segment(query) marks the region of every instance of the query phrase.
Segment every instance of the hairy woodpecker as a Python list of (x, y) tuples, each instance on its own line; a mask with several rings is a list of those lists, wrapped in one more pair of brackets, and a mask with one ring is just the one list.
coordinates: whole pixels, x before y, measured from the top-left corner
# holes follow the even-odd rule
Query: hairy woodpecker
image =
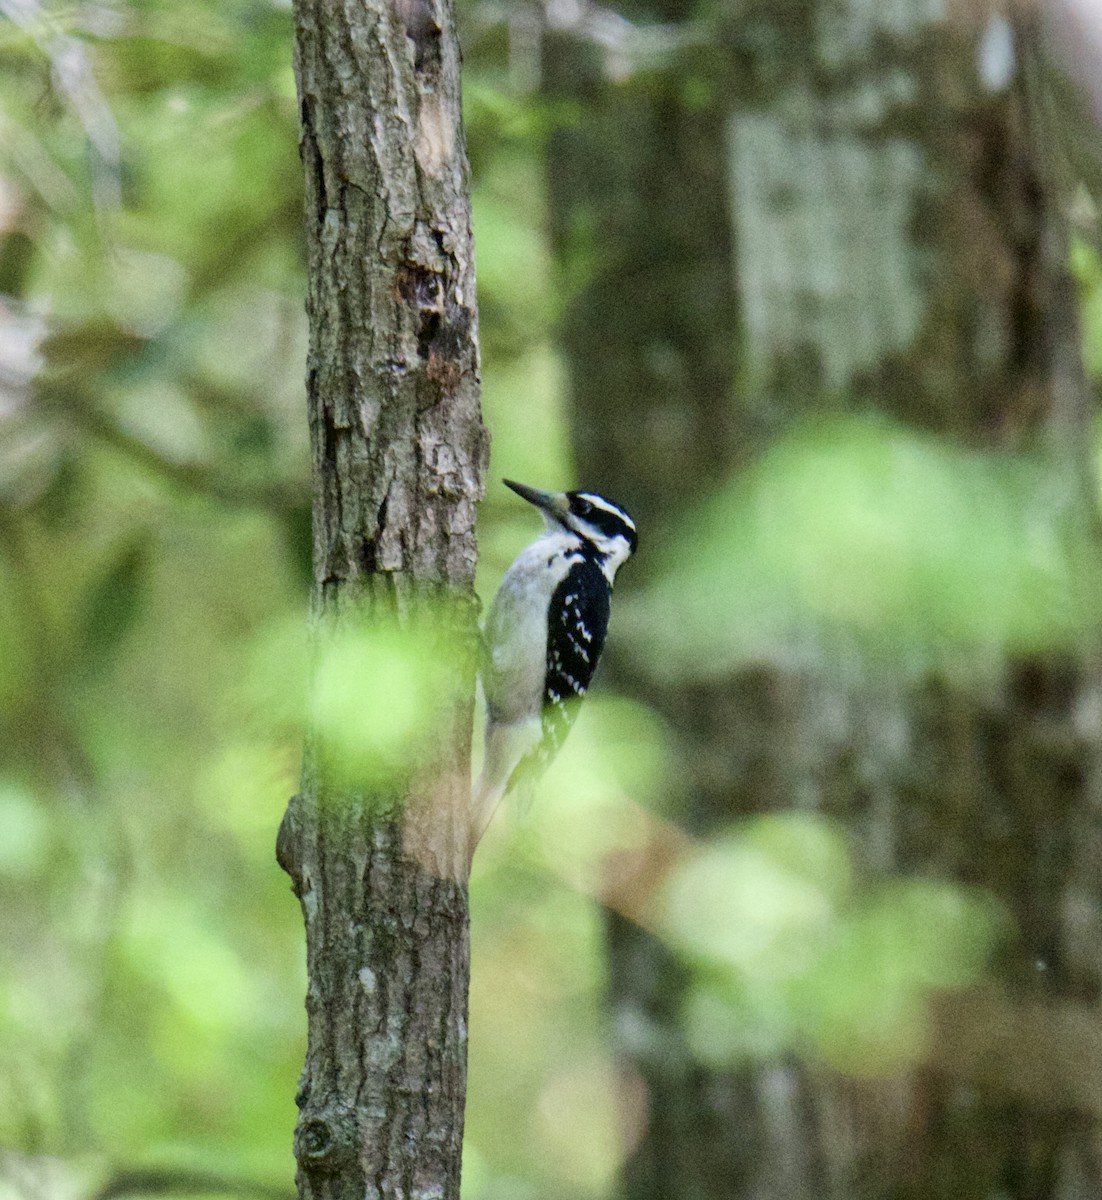
[(472, 854), (504, 794), (518, 785), (532, 785), (560, 748), (594, 673), (607, 633), (612, 586), (618, 569), (637, 548), (636, 524), (621, 507), (593, 492), (545, 492), (505, 479), (506, 486), (543, 511), (546, 531), (520, 553), (506, 573), (485, 620), (481, 674), (487, 709), (484, 766), (472, 794)]

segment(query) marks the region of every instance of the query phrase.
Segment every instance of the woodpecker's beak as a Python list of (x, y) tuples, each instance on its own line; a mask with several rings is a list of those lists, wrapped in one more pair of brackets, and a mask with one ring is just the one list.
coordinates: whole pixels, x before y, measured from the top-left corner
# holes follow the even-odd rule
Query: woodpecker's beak
[(504, 478), (503, 483), (521, 497), (542, 510), (551, 518), (558, 522), (563, 522), (569, 512), (569, 502), (565, 493), (543, 491)]

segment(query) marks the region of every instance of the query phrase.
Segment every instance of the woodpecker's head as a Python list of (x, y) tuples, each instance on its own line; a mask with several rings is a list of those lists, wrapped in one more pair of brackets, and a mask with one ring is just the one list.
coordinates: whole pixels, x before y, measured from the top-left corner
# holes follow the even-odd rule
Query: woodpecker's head
[(619, 566), (633, 554), (638, 543), (635, 523), (625, 510), (607, 498), (591, 492), (546, 492), (508, 480), (503, 480), (506, 486), (541, 510), (550, 529), (562, 529), (577, 536), (585, 548), (597, 557), (609, 579), (613, 578)]

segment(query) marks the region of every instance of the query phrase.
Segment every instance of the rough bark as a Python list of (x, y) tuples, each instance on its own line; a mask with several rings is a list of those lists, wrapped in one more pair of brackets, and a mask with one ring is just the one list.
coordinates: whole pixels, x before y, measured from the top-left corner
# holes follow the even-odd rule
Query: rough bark
[[(592, 50), (561, 35), (547, 59), (551, 92), (586, 101), (588, 120), (559, 128), (551, 144), (549, 174), (558, 252), (570, 278), (586, 278), (565, 319), (581, 477), (637, 508), (652, 546), (709, 484), (751, 459), (803, 416), (821, 411), (879, 411), (953, 441), (990, 448), (1047, 448), (1052, 468), (1037, 505), (1091, 515), (1090, 422), (1059, 201), (1052, 188), (1029, 68), (1030, 23), (1018, 21), (1005, 79), (987, 75), (980, 52), (991, 11), (904, 0), (746, 5), (726, 35), (667, 75), (609, 85)], [(676, 1019), (684, 977), (661, 944), (620, 918), (609, 917), (612, 1027), (649, 1093), (649, 1130), (626, 1167), (622, 1192), (631, 1198), (1000, 1197), (1083, 1200), (1102, 1191), (1098, 1149), (1102, 1118), (1074, 1046), (1102, 985), (1099, 957), (1099, 732), (1088, 717), (1100, 684), (1090, 655), (1072, 651), (1009, 662), (994, 683), (928, 677), (885, 688), (762, 662), (722, 682), (670, 689), (625, 651), (608, 663), (626, 689), (653, 698), (678, 735), (685, 824), (704, 833), (739, 815), (804, 805), (844, 820), (867, 863), (880, 870), (938, 875), (990, 889), (1014, 917), (1017, 933), (998, 964), (1002, 1000), (982, 1019), (947, 1010), (944, 1039), (923, 1067), (878, 1083), (856, 1082), (785, 1059), (730, 1073), (703, 1068), (681, 1042)], [(1013, 1029), (1039, 1029), (1037, 1003), (1051, 1016), (1042, 1060), (1065, 1063), (1071, 1077), (1058, 1082), (1045, 1070), (1028, 1082), (1006, 1049)], [(700, 8), (635, 4), (627, 15), (649, 22), (701, 17)]]
[(300, 900), (306, 926), (309, 1030), (295, 1141), (300, 1197), (333, 1200), (458, 1198), (466, 1071), (466, 1014), (469, 962), (466, 860), (473, 677), (475, 519), (488, 443), (480, 418), (476, 310), (466, 162), (459, 108), (459, 57), (449, 0), (296, 0), (295, 63), (301, 109), (310, 340), (307, 383), (314, 481), (314, 628), (318, 645), (339, 631), (391, 623), (407, 629), (430, 627), (442, 644), (468, 650), (440, 655), (433, 687), (437, 703), (434, 749), (387, 786), (358, 785), (333, 767), (318, 736), (307, 740), (300, 794), (292, 799), (280, 832), (278, 855)]

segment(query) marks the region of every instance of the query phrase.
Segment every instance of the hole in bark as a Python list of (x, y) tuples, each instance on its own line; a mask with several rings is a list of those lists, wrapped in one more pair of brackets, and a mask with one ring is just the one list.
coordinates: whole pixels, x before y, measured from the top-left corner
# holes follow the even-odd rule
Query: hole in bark
[(407, 38), (413, 43), (415, 68), (418, 73), (438, 70), (442, 59), (442, 27), (437, 17), (432, 0), (396, 0), (396, 8), (404, 24)]
[(431, 307), (439, 310), (442, 287), (440, 277), (435, 271), (416, 263), (406, 263), (398, 267), (395, 276), (395, 286), (398, 296), (406, 303), (420, 308)]
[(426, 28), (423, 35), (415, 40), (415, 70), (420, 73), (439, 71), (442, 59), (442, 31), (439, 26), (434, 23)]
[(470, 359), (470, 332), (473, 318), (470, 310), (462, 306), (449, 305), (443, 318), (438, 321), (432, 337), (428, 352), (428, 377), (442, 388), (450, 390), (457, 387)]
[(416, 311), (418, 352), (423, 362), (428, 360), (432, 344), (440, 328), (442, 317), (443, 280), (437, 272), (415, 263), (407, 263), (399, 268), (395, 277), (395, 288), (401, 300)]
[(428, 361), (431, 353), (433, 344), (441, 327), (442, 319), (441, 314), (435, 311), (421, 312), (418, 330), (418, 350), (422, 359)]

